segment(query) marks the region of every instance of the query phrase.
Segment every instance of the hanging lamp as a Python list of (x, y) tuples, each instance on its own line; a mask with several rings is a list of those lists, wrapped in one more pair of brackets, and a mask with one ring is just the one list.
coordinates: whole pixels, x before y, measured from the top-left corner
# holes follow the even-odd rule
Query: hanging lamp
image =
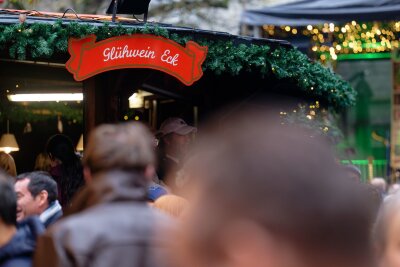
[(15, 137), (14, 134), (10, 134), (9, 131), (9, 120), (7, 120), (7, 133), (2, 135), (0, 141), (0, 151), (2, 151), (8, 154), (12, 152), (19, 151), (19, 147)]

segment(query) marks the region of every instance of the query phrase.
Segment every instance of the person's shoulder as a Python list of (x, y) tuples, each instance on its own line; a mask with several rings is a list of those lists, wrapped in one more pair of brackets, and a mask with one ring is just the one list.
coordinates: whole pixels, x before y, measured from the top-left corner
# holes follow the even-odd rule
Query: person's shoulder
[(80, 252), (78, 253), (84, 254), (90, 252), (92, 248), (96, 245), (96, 239), (99, 230), (99, 226), (97, 222), (96, 224), (96, 219), (92, 216), (89, 217), (85, 210), (80, 213), (68, 216), (60, 220), (49, 226), (46, 232), (40, 238), (43, 243), (52, 244), (56, 244), (60, 248), (68, 248), (72, 249), (75, 253)]
[(171, 220), (168, 216), (164, 215), (148, 205), (144, 202), (113, 202), (109, 203), (103, 203), (84, 210), (76, 214), (65, 217), (50, 226), (46, 234), (57, 237), (62, 239), (67, 235), (71, 236), (76, 234), (85, 233), (86, 238), (103, 230), (102, 228), (107, 226), (111, 223), (114, 225), (119, 225), (128, 224), (133, 220), (138, 227), (142, 221), (144, 225), (149, 225), (155, 222), (162, 224), (170, 224)]
[(61, 210), (58, 211), (46, 220), (44, 224), (46, 228), (47, 228), (54, 224), (61, 219), (63, 215), (63, 211)]
[(16, 257), (18, 258), (13, 258), (6, 261), (2, 263), (1, 263), (0, 267), (31, 267), (32, 265), (32, 259), (29, 257)]
[(20, 233), (22, 233), (30, 235), (35, 239), (45, 231), (45, 229), (44, 225), (37, 216), (31, 216), (21, 222), (19, 222), (17, 226), (19, 234)]
[(85, 226), (91, 221), (90, 217), (93, 217), (90, 212), (93, 208), (85, 210), (84, 210), (78, 213), (67, 216), (62, 218), (53, 224), (49, 226), (47, 233), (50, 234), (58, 234), (56, 233), (62, 234), (66, 232), (69, 232), (74, 229), (80, 229)]
[(172, 230), (177, 230), (174, 228), (176, 228), (178, 224), (176, 219), (162, 212), (155, 208), (151, 208), (152, 224), (152, 229), (156, 229), (156, 233), (158, 233), (166, 231), (168, 232)]

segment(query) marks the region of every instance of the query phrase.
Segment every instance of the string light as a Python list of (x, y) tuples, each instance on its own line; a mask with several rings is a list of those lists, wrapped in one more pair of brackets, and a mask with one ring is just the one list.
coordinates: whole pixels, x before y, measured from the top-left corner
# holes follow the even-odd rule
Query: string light
[(355, 54), (383, 52), (390, 52), (394, 49), (399, 48), (400, 44), (400, 21), (384, 22), (358, 22), (354, 20), (351, 22), (339, 25), (331, 23), (326, 23), (322, 25), (309, 25), (303, 28), (296, 28), (284, 25), (280, 27), (270, 26), (263, 26), (264, 31), (271, 37), (276, 38), (286, 38), (291, 35), (301, 34), (310, 37), (312, 45), (311, 50), (316, 53), (321, 61), (332, 60), (337, 60), (339, 54)]
[[(280, 111), (281, 119), (281, 124), (285, 124), (287, 122), (293, 123), (294, 122), (300, 123), (304, 125), (313, 129), (320, 129), (322, 134), (329, 134), (328, 132), (332, 129), (336, 129), (335, 124), (332, 124), (328, 117), (329, 115), (328, 111), (324, 108), (320, 108), (320, 104), (319, 100), (314, 102), (304, 103), (299, 103), (297, 107), (288, 113), (284, 111)], [(334, 130), (330, 132), (334, 135)]]

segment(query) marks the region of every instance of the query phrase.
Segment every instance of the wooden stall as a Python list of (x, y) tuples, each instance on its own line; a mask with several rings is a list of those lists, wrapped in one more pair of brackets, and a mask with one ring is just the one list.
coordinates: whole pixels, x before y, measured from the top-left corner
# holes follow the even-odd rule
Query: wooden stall
[[(294, 104), (289, 108), (283, 107), (277, 116), (296, 116), (311, 121), (316, 121), (329, 111), (339, 112), (355, 102), (354, 90), (330, 70), (310, 60), (287, 42), (283, 41), (236, 36), (224, 33), (153, 23), (138, 22), (133, 20), (117, 20), (114, 24), (109, 17), (75, 15), (66, 17), (62, 14), (4, 10), (0, 13), (0, 81), (2, 133), (6, 133), (6, 122), (11, 123), (10, 131), (18, 128), (19, 132), (34, 120), (39, 128), (53, 127), (55, 132), (60, 131), (59, 124), (64, 123), (63, 132), (70, 134), (72, 139), (77, 143), (81, 132), (85, 136), (97, 125), (102, 123), (135, 120), (142, 120), (156, 130), (165, 118), (177, 115), (194, 124), (204, 120), (221, 108), (229, 105), (233, 109), (240, 109), (244, 103), (261, 102), (281, 108), (279, 100), (288, 99)], [(31, 104), (30, 99), (17, 102), (11, 101), (11, 95), (25, 94), (45, 95), (51, 93), (64, 93), (71, 97), (84, 96), (70, 101), (54, 100), (52, 105), (39, 98), (37, 104)], [(20, 151), (14, 153), (17, 157), (29, 148), (20, 146)], [(327, 133), (328, 124), (319, 127)], [(53, 132), (42, 133), (43, 140)], [(55, 125), (47, 125), (53, 120)], [(42, 141), (35, 144), (44, 145)], [(38, 147), (34, 152), (40, 152)]]

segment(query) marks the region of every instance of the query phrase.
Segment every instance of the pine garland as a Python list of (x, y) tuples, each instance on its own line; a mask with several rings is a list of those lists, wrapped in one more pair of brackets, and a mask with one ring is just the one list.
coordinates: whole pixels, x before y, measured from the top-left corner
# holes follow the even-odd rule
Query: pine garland
[(50, 102), (46, 102), (36, 103), (33, 102), (28, 105), (9, 105), (5, 107), (0, 107), (0, 118), (4, 120), (4, 119), (8, 119), (14, 123), (36, 122), (45, 120), (55, 118), (59, 115), (63, 118), (69, 121), (76, 123), (82, 123), (83, 119), (83, 112), (82, 108), (70, 106), (65, 103)]
[[(307, 96), (324, 101), (337, 111), (355, 104), (356, 94), (350, 85), (330, 70), (317, 63), (311, 62), (308, 57), (295, 48), (285, 47), (272, 48), (267, 45), (235, 45), (233, 41), (217, 40), (211, 40), (197, 37), (194, 41), (209, 48), (207, 58), (203, 65), (203, 71), (212, 71), (217, 75), (225, 73), (235, 76), (243, 72), (254, 72), (259, 73), (261, 77), (266, 78), (274, 76), (278, 79), (290, 80)], [(148, 24), (143, 27), (124, 27), (120, 25), (113, 27), (106, 23), (99, 26), (75, 22), (66, 24), (59, 20), (52, 24), (43, 23), (0, 25), (0, 52), (9, 54), (10, 58), (22, 60), (29, 58), (34, 59), (49, 59), (54, 56), (59, 57), (67, 55), (68, 39), (72, 37), (81, 38), (94, 33), (99, 41), (116, 36), (140, 33), (152, 34), (165, 37), (183, 45), (194, 37), (189, 34), (182, 36), (178, 34), (169, 32), (164, 28)]]

